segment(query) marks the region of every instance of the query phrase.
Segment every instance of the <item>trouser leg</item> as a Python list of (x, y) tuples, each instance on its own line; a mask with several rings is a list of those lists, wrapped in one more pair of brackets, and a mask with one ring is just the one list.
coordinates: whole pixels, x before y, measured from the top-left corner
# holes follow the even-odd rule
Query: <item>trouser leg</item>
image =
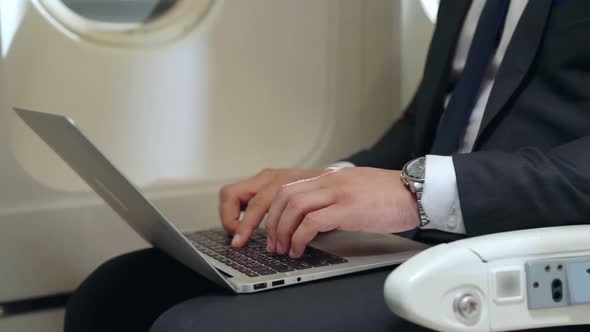
[(275, 331), (287, 332), (342, 331), (417, 331), (424, 332), (429, 330), (416, 326), (398, 318), (389, 311), (383, 299), (383, 283), (392, 268), (363, 273), (253, 294), (237, 295), (228, 295), (218, 294), (198, 297), (177, 305), (170, 309), (158, 319), (152, 328), (151, 332), (226, 331), (254, 331), (258, 332)]
[(211, 293), (225, 293), (222, 289), (156, 249), (148, 249), (131, 253), (117, 257), (103, 264), (86, 279), (73, 294), (67, 305), (64, 331), (69, 332), (115, 332), (119, 331), (132, 332), (139, 331), (143, 332), (147, 331), (156, 318), (167, 309), (184, 300)]

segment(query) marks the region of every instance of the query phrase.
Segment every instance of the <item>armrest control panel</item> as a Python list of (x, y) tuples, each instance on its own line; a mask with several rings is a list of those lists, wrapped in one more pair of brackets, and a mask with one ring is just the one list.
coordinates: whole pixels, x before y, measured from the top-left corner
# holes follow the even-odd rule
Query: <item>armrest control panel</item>
[(532, 260), (526, 263), (527, 295), (528, 305), (529, 309), (540, 309), (564, 307), (574, 305), (590, 304), (590, 258), (585, 257), (581, 258), (569, 258)]

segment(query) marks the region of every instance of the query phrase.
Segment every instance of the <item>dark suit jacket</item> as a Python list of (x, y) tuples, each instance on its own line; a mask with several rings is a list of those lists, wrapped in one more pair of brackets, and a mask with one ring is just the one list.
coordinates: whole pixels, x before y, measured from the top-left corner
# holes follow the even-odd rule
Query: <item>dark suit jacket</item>
[[(512, 230), (586, 223), (590, 220), (590, 0), (530, 0), (518, 24), (499, 69), (484, 115), (473, 153), (453, 156), (462, 211), (468, 235), (472, 236)], [(372, 148), (358, 153), (347, 159), (359, 166), (368, 166), (392, 169), (400, 169), (406, 161), (429, 153), (440, 116), (443, 110), (443, 101), (449, 89), (449, 72), (463, 21), (470, 5), (470, 0), (442, 0), (437, 23), (428, 54), (422, 80), (413, 99), (402, 116)]]

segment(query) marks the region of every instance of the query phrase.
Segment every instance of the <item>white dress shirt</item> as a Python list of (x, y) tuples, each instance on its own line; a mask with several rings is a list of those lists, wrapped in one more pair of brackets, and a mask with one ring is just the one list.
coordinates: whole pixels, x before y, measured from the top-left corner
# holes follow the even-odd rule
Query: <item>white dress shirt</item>
[[(448, 232), (465, 234), (465, 229), (456, 182), (456, 176), (452, 158), (448, 156), (426, 155), (425, 180), (422, 196), (422, 203), (424, 210), (431, 222), (423, 228), (437, 229)], [(483, 80), (473, 111), (471, 115), (458, 151), (460, 153), (468, 153), (472, 151), (481, 122), (498, 70), (515, 29), (529, 0), (510, 1), (510, 3), (503, 32), (497, 49)], [(467, 14), (459, 37), (451, 70), (451, 80), (457, 80), (463, 71), (471, 43), (486, 0), (474, 0)], [(355, 165), (349, 162), (340, 162), (333, 165), (339, 167), (350, 167)], [(452, 90), (446, 97), (445, 109), (452, 94)]]

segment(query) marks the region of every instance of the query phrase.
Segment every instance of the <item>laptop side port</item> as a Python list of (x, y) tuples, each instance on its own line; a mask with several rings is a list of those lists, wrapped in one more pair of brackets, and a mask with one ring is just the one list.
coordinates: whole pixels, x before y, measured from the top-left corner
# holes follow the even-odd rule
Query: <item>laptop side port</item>
[(280, 286), (284, 285), (285, 284), (285, 280), (276, 280), (278, 281), (273, 281), (272, 284), (273, 287)]
[(267, 283), (257, 283), (259, 284), (254, 284), (254, 290), (258, 290), (265, 289), (267, 287)]

